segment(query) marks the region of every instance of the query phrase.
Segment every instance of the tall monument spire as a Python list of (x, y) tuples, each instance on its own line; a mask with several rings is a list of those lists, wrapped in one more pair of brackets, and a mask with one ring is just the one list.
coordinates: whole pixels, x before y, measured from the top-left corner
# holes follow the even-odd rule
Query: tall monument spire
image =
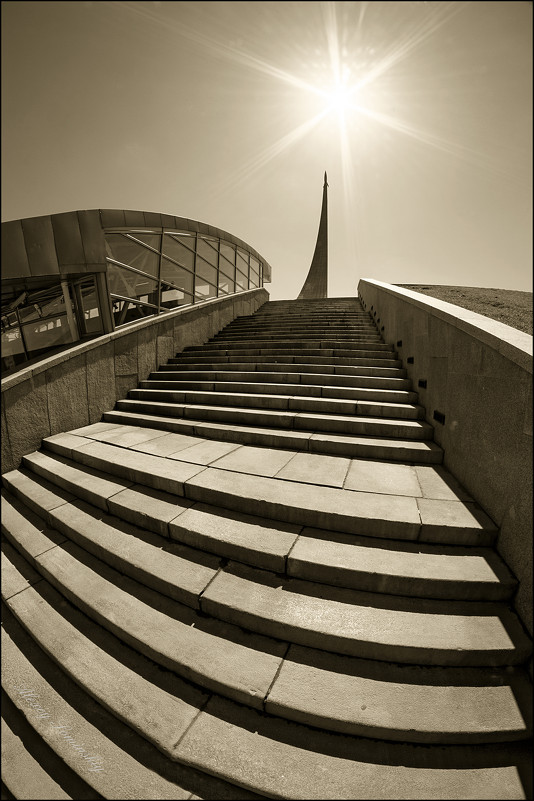
[(328, 295), (327, 284), (328, 262), (327, 197), (327, 191), (328, 185), (326, 172), (325, 170), (324, 179), (322, 205), (319, 228), (315, 250), (307, 277), (299, 294), (297, 299), (309, 299), (326, 298)]

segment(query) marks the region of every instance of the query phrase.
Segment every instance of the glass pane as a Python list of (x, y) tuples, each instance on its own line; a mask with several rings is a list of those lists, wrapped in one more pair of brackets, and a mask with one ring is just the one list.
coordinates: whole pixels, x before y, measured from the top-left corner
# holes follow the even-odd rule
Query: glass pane
[(162, 288), (162, 297), (161, 306), (168, 309), (175, 308), (192, 302), (192, 295), (181, 290), (177, 290), (172, 288)]
[(162, 281), (168, 281), (185, 290), (192, 294), (193, 290), (193, 274), (164, 258), (162, 259), (161, 274)]
[(40, 322), (27, 324), (23, 326), (23, 334), (27, 349), (31, 355), (35, 355), (34, 352), (55, 347), (60, 345), (67, 344), (74, 341), (71, 334), (66, 314), (58, 314), (57, 317)]
[(259, 287), (259, 277), (251, 273), (249, 284), (249, 288), (255, 288)]
[(248, 276), (248, 256), (249, 255), (239, 249), (237, 251), (237, 268), (243, 273)]
[(1, 344), (2, 358), (14, 357), (15, 355), (24, 353), (24, 352), (19, 325), (7, 328), (2, 327), (1, 340)]
[(163, 253), (191, 270), (194, 270), (194, 253), (185, 245), (194, 246), (194, 239), (187, 241), (186, 239), (186, 244), (179, 240), (167, 234), (164, 236)]
[(235, 264), (235, 246), (234, 246), (221, 240), (220, 243), (220, 253), (233, 264)]
[(197, 282), (195, 286), (195, 296), (200, 300), (204, 300), (208, 298), (216, 297), (216, 288), (213, 286), (197, 279)]
[(106, 234), (106, 247), (108, 256), (144, 272), (157, 276), (159, 265), (159, 255), (148, 249), (124, 235), (120, 234)]
[(217, 240), (212, 240), (211, 241), (199, 237), (197, 240), (197, 253), (212, 265), (216, 267), (218, 262)]
[(220, 262), (220, 271), (223, 273), (233, 282), (235, 275), (235, 265), (231, 264), (225, 259), (221, 257)]
[(147, 300), (147, 301), (158, 304), (156, 299), (158, 283), (157, 281), (138, 274), (114, 264), (108, 263), (108, 283), (110, 293), (125, 296), (130, 298)]
[(242, 274), (238, 269), (236, 272), (236, 284), (239, 288), (243, 290), (248, 288), (248, 281), (247, 277)]
[(115, 326), (119, 326), (152, 316), (157, 313), (157, 309), (144, 306), (141, 304), (135, 304), (130, 302), (112, 298), (113, 315)]
[(145, 243), (159, 252), (160, 251), (161, 237), (159, 234), (150, 233), (146, 233), (131, 231), (127, 236), (132, 239), (139, 240), (144, 243)]
[(256, 275), (259, 275), (259, 268), (260, 264), (258, 260), (252, 256), (250, 256), (250, 271)]
[(197, 257), (196, 270), (197, 277), (201, 279), (212, 282), (213, 284), (217, 284), (217, 270), (213, 267), (208, 264), (199, 257)]
[(234, 292), (234, 282), (227, 278), (222, 274), (220, 274), (219, 279), (219, 294), (228, 294)]
[(63, 293), (61, 287), (56, 285), (56, 286), (42, 292), (36, 293), (31, 296), (31, 304), (19, 309), (19, 315), (22, 323), (40, 319), (48, 316), (65, 313), (65, 307)]

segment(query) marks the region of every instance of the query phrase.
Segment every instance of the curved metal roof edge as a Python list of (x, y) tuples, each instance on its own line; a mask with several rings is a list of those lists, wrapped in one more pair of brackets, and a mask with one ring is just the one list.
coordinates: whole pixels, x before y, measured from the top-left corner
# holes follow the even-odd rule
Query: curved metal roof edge
[[(160, 227), (169, 228), (173, 226), (167, 222), (173, 218), (175, 227), (183, 227), (183, 223), (187, 224), (187, 230), (202, 233), (210, 236), (221, 236), (237, 246), (244, 248), (266, 265), (272, 273), (272, 266), (257, 250), (241, 239), (231, 233), (212, 225), (194, 219), (164, 213), (127, 209), (70, 209), (66, 212), (55, 212), (48, 214), (2, 221), (1, 225), (33, 219), (45, 218), (67, 213), (90, 212), (98, 212), (102, 228), (149, 227)], [(109, 212), (115, 215), (122, 215), (122, 220), (112, 225), (104, 224), (102, 215)], [(141, 215), (145, 222), (133, 225), (126, 223), (126, 214)], [(182, 221), (182, 226), (178, 225), (178, 220)], [(147, 216), (152, 219), (148, 223)]]

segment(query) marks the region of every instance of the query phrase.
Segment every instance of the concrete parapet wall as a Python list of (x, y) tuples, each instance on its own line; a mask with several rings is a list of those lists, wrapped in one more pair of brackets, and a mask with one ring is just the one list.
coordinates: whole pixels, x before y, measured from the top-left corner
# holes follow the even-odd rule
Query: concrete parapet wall
[(425, 410), (426, 420), (433, 425), (435, 441), (444, 449), (444, 463), (500, 528), (497, 548), (521, 583), (515, 600), (517, 611), (532, 635), (532, 337), (497, 321), (422, 294), (371, 279), (362, 279), (358, 286), (360, 300), (371, 315), (384, 339), (395, 346)]
[(269, 297), (266, 289), (255, 289), (241, 293), (211, 300), (194, 306), (179, 309), (140, 321), (33, 364), (2, 380), (2, 473), (18, 468), (22, 457), (40, 447), (42, 439), (51, 435), (99, 421), (103, 413), (113, 408), (117, 399), (123, 398), (153, 371), (190, 345), (203, 344), (236, 317), (253, 314)]

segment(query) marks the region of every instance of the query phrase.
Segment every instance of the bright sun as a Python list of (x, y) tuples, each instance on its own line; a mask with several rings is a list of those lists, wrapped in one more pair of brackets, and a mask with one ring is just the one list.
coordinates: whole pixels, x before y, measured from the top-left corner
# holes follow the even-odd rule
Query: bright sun
[(324, 94), (327, 104), (327, 110), (342, 116), (353, 106), (353, 93), (347, 85), (340, 84), (324, 92)]

